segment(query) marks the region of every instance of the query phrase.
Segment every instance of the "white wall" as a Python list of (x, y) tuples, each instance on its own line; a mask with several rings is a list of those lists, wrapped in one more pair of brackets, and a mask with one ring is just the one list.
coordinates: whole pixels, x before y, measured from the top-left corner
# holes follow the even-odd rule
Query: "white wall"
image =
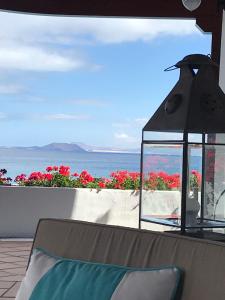
[[(0, 186), (0, 238), (7, 237), (33, 237), (39, 218), (61, 218), (78, 220), (131, 227), (138, 227), (139, 199), (139, 193), (127, 190), (112, 190), (104, 189), (100, 191), (88, 189), (49, 188), (34, 187), (8, 187)], [(179, 192), (157, 192), (145, 191), (148, 195), (143, 204), (146, 213), (169, 215), (180, 206), (180, 197)], [(147, 223), (142, 227), (154, 230), (170, 230), (170, 227), (163, 228), (163, 226)]]

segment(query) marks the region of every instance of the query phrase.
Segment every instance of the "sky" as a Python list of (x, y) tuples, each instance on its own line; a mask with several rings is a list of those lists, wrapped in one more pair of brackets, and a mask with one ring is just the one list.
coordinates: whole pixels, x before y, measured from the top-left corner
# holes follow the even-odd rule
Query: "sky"
[(0, 12), (0, 106), (1, 146), (39, 146), (55, 142), (63, 142), (67, 143), (80, 142), (90, 145), (129, 148), (135, 148), (140, 146), (142, 128), (178, 80), (179, 71), (164, 72), (165, 68), (174, 64), (185, 56), (194, 53), (210, 54), (211, 44), (211, 35), (201, 32), (195, 25), (195, 20), (138, 19), (69, 17), (42, 16)]

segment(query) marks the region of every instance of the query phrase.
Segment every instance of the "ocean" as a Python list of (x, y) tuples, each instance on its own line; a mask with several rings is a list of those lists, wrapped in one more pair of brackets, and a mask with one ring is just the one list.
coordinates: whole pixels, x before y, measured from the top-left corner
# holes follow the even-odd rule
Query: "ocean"
[[(71, 171), (79, 173), (83, 170), (87, 170), (92, 176), (99, 177), (109, 177), (111, 172), (119, 170), (138, 171), (140, 170), (140, 154), (116, 153), (112, 153), (90, 152), (80, 153), (45, 151), (32, 151), (21, 149), (22, 150), (6, 149), (0, 149), (0, 168), (4, 168), (8, 171), (6, 175), (14, 179), (18, 174), (24, 173), (28, 176), (31, 172), (38, 171), (45, 171), (46, 167), (55, 165), (58, 166), (63, 165), (71, 167)], [(176, 173), (180, 171), (179, 163), (174, 163), (180, 160), (176, 155), (170, 156), (171, 164), (164, 164), (165, 156), (168, 160), (168, 156), (162, 155), (155, 155), (159, 162), (159, 163), (152, 166), (151, 171), (165, 171), (171, 174)], [(200, 168), (200, 157), (196, 157), (192, 162), (191, 168), (199, 170)]]
[(140, 155), (138, 154), (103, 153), (91, 152), (80, 153), (45, 151), (37, 151), (6, 149), (0, 149), (0, 168), (5, 168), (8, 176), (14, 179), (18, 174), (24, 173), (27, 175), (34, 171), (44, 171), (46, 167), (55, 165), (58, 166), (63, 165), (71, 167), (71, 171), (79, 173), (83, 170), (87, 170), (92, 176), (99, 177), (109, 177), (110, 173), (117, 170), (139, 171), (140, 165)]

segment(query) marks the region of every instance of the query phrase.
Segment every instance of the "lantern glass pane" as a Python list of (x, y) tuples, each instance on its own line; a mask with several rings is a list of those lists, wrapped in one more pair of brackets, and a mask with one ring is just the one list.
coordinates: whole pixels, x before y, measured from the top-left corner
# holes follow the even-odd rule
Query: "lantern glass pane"
[(188, 174), (187, 186), (186, 209), (186, 226), (190, 228), (191, 227), (198, 227), (201, 213), (200, 214), (201, 195), (202, 161), (202, 145), (196, 144), (190, 144), (188, 147), (188, 164), (187, 168)]
[(191, 143), (202, 143), (202, 134), (188, 134), (188, 142)]
[(225, 134), (216, 134), (216, 144), (221, 144), (219, 143), (225, 144)]
[(142, 138), (146, 141), (152, 140), (155, 141), (165, 141), (163, 140), (169, 141), (167, 140), (174, 141), (179, 141), (183, 140), (183, 134), (181, 133), (162, 132), (149, 131), (144, 131), (144, 138)]
[(225, 146), (221, 145), (206, 145), (205, 156), (205, 191), (204, 202), (205, 208), (204, 213), (206, 218), (213, 221), (225, 221)]
[(181, 199), (181, 189), (182, 167), (183, 144), (151, 144), (143, 144), (142, 161), (142, 186), (141, 190), (142, 204), (142, 209), (141, 214), (142, 220), (146, 220), (164, 225), (170, 225), (176, 227), (180, 227)]
[(206, 143), (215, 144), (216, 138), (216, 134), (206, 134), (205, 141)]
[(206, 137), (206, 143), (215, 144), (225, 144), (225, 134), (223, 133), (219, 133), (221, 134), (207, 134)]

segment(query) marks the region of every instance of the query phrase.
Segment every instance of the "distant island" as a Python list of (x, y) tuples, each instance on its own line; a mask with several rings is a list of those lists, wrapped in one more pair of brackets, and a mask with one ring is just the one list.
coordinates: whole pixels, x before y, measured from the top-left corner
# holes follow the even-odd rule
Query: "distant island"
[(54, 142), (56, 143), (51, 143), (47, 145), (41, 146), (20, 147), (14, 146), (16, 147), (10, 147), (0, 146), (0, 150), (19, 150), (26, 151), (37, 151), (46, 152), (44, 151), (53, 152), (57, 152), (78, 153), (96, 152), (107, 153), (140, 153), (140, 149), (125, 149), (109, 147), (104, 147), (92, 146), (81, 143), (60, 143)]

